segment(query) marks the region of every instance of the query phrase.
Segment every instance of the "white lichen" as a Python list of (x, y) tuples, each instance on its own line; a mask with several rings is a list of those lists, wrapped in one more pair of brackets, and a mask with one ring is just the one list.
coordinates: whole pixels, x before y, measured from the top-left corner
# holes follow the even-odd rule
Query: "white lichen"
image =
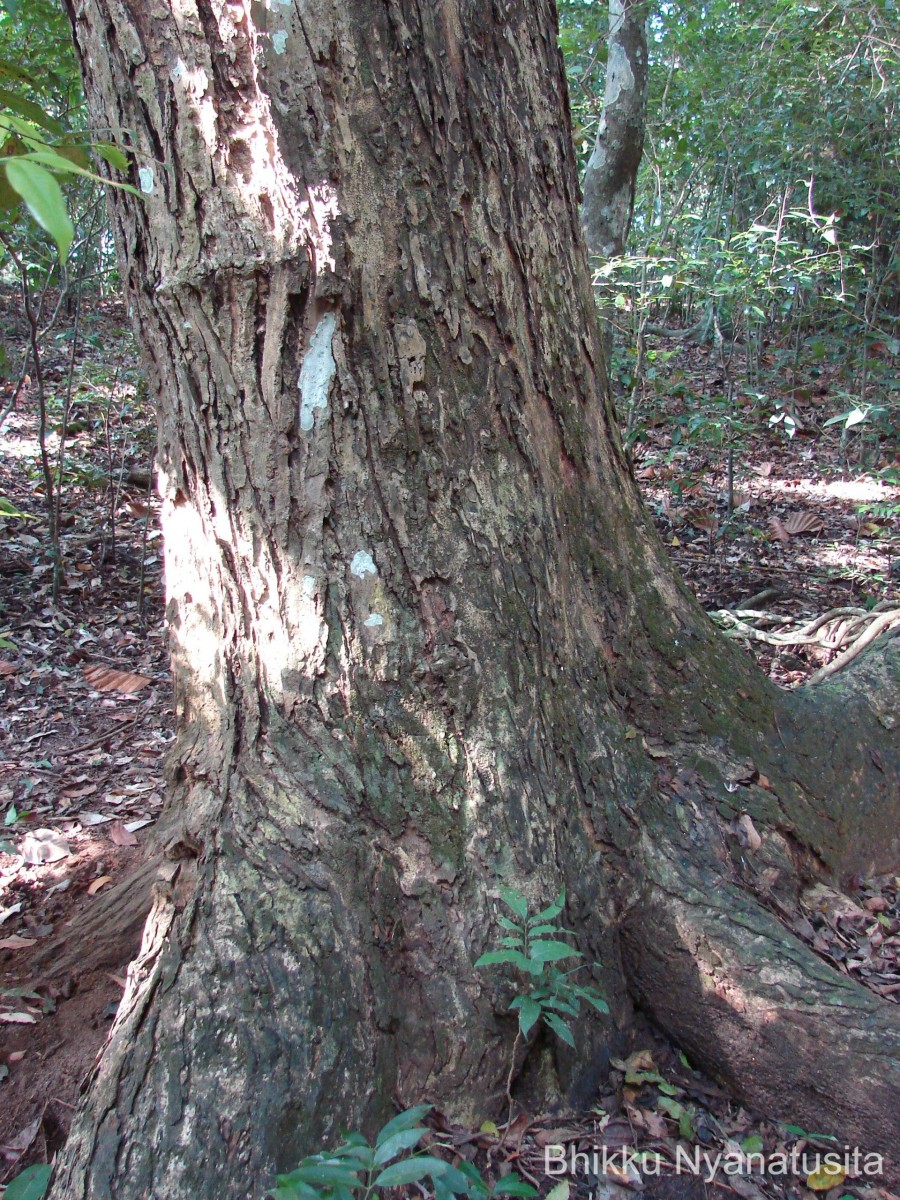
[(377, 571), (372, 557), (370, 553), (361, 549), (354, 556), (350, 565), (351, 574), (356, 577), (360, 578), (364, 578), (369, 574), (376, 575)]
[(273, 49), (276, 54), (281, 55), (285, 53), (288, 34), (286, 30), (280, 30), (272, 33), (271, 37)]
[(365, 626), (371, 628), (381, 626), (384, 624), (382, 616), (377, 613), (373, 613), (364, 622)]
[(138, 173), (140, 190), (146, 194), (151, 194), (154, 189), (154, 175), (153, 170), (149, 167), (140, 167)]
[(305, 431), (311, 431), (314, 425), (314, 411), (327, 407), (329, 389), (335, 372), (335, 362), (332, 350), (332, 340), (336, 326), (336, 314), (328, 311), (320, 320), (312, 336), (303, 361), (298, 383), (301, 395), (299, 419), (300, 428)]

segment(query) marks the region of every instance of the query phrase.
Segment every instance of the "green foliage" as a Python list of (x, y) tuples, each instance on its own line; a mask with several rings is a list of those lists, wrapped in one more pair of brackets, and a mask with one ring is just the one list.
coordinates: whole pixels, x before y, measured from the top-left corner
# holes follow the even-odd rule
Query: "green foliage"
[[(634, 404), (656, 389), (647, 387), (649, 362), (641, 344), (645, 325), (691, 328), (694, 341), (741, 343), (745, 390), (777, 393), (785, 374), (814, 369), (823, 357), (840, 362), (849, 384), (840, 424), (855, 410), (871, 414), (854, 436), (861, 453), (867, 429), (888, 432), (897, 410), (896, 315), (900, 308), (900, 194), (895, 186), (900, 160), (900, 14), (896, 0), (877, 0), (867, 5), (810, 3), (806, 0), (718, 0), (697, 7), (686, 0), (662, 0), (651, 8), (649, 31), (650, 71), (645, 143), (627, 257), (604, 266), (597, 283), (604, 311), (613, 310), (618, 337), (618, 388), (627, 397), (628, 433), (632, 434)], [(560, 42), (566, 56), (577, 151), (585, 158), (594, 141), (602, 110), (607, 5), (586, 0), (560, 0)], [(791, 414), (775, 413), (776, 422), (790, 432)]]
[(31, 515), (21, 511), (5, 496), (0, 496), (0, 518), (7, 518), (29, 520), (36, 519)]
[(457, 1167), (432, 1154), (421, 1152), (419, 1148), (429, 1131), (421, 1122), (430, 1110), (431, 1105), (420, 1105), (396, 1116), (383, 1127), (371, 1145), (361, 1133), (347, 1133), (339, 1146), (332, 1151), (308, 1156), (291, 1172), (277, 1177), (276, 1186), (270, 1194), (276, 1200), (366, 1200), (391, 1188), (428, 1183), (435, 1200), (453, 1200), (458, 1196), (473, 1200), (490, 1200), (496, 1196), (536, 1197), (536, 1190), (515, 1175), (508, 1175), (491, 1188), (474, 1165), (462, 1159)]
[(10, 256), (27, 266), (41, 263), (44, 247), (22, 219), (27, 212), (53, 246), (60, 259), (65, 260), (94, 201), (94, 186), (109, 183), (140, 194), (128, 184), (103, 178), (92, 167), (92, 157), (96, 156), (116, 170), (128, 170), (128, 159), (120, 149), (87, 131), (80, 76), (67, 20), (61, 6), (48, 0), (30, 0), (29, 5), (6, 3), (0, 12), (0, 238)]
[(580, 966), (563, 973), (556, 964), (565, 960), (583, 958), (583, 954), (563, 940), (569, 933), (555, 922), (564, 909), (565, 893), (561, 892), (554, 902), (533, 916), (529, 915), (527, 900), (517, 892), (504, 888), (500, 895), (512, 916), (500, 916), (500, 926), (508, 932), (501, 940), (499, 949), (485, 953), (474, 963), (477, 968), (498, 965), (512, 965), (526, 978), (528, 990), (522, 990), (511, 1003), (510, 1011), (518, 1011), (519, 1031), (524, 1038), (539, 1020), (568, 1045), (574, 1046), (574, 1038), (568, 1021), (578, 1015), (583, 1001), (602, 1013), (608, 1013), (609, 1009), (599, 989), (592, 985), (579, 985), (571, 979)]
[(50, 1164), (37, 1164), (27, 1168), (14, 1178), (6, 1187), (3, 1200), (41, 1200), (45, 1193), (48, 1185), (51, 1172)]

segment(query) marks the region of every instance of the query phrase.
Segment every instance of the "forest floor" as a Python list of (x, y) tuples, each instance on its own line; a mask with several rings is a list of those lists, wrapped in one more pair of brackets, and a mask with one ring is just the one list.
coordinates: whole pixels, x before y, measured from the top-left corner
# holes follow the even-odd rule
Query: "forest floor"
[[(42, 373), (48, 418), (45, 440), (51, 474), (58, 468), (62, 414), (70, 392), (60, 505), (61, 586), (53, 599), (45, 477), (41, 464), (37, 377), (33, 367), (0, 431), (0, 502), (25, 516), (0, 515), (0, 1047), (0, 1186), (31, 1162), (46, 1161), (63, 1142), (84, 1079), (111, 1026), (136, 944), (135, 927), (123, 908), (121, 943), (107, 969), (80, 972), (65, 941), (66, 926), (133, 872), (164, 799), (164, 756), (172, 737), (172, 704), (165, 645), (158, 503), (150, 485), (155, 432), (126, 318), (119, 302), (105, 299), (81, 314), (77, 338), (69, 318), (42, 341)], [(797, 433), (789, 439), (752, 397), (722, 405), (726, 381), (709, 348), (667, 343), (666, 379), (679, 385), (639, 403), (633, 413), (635, 471), (661, 535), (703, 606), (732, 627), (742, 621), (747, 649), (780, 685), (795, 688), (831, 662), (877, 614), (900, 604), (900, 488), (885, 481), (884, 467), (897, 466), (897, 446), (866, 427), (846, 436), (825, 421), (841, 411), (839, 365), (793, 384), (776, 411), (792, 413)], [(502, 1142), (488, 1125), (476, 1135), (433, 1120), (437, 1137), (504, 1170), (504, 1163), (543, 1184), (542, 1148), (551, 1143), (659, 1155), (661, 1177), (629, 1167), (600, 1179), (584, 1177), (577, 1190), (611, 1200), (636, 1190), (660, 1200), (698, 1200), (712, 1191), (753, 1200), (831, 1193), (827, 1199), (885, 1200), (891, 1193), (866, 1178), (719, 1175), (715, 1183), (665, 1173), (680, 1145), (688, 1156), (767, 1151), (812, 1155), (835, 1148), (835, 1140), (745, 1112), (648, 1029), (636, 1030), (633, 1055), (618, 1064), (592, 1112), (568, 1117), (521, 1113)], [(891, 1000), (900, 1001), (900, 877), (859, 880), (851, 896), (816, 888), (797, 917), (796, 932), (831, 962)], [(0, 333), (14, 377), (0, 390), (0, 413), (12, 398), (29, 330), (16, 296), (0, 295)], [(727, 513), (728, 440), (734, 463), (733, 513)], [(811, 641), (789, 640), (827, 614)]]

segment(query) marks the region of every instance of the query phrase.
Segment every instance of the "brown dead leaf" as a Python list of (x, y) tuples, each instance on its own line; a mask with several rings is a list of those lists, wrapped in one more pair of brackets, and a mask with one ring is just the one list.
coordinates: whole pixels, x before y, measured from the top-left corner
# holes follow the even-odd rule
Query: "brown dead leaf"
[(92, 896), (99, 892), (103, 887), (112, 882), (112, 877), (108, 875), (103, 875), (93, 881), (87, 889), (87, 894)]
[(773, 465), (771, 462), (765, 462), (757, 466), (752, 466), (751, 468), (756, 474), (766, 478), (772, 475)]
[(8, 1056), (8, 1062), (12, 1064), (20, 1062), (26, 1055), (26, 1051), (22, 1050), (11, 1052)]
[(773, 516), (769, 520), (768, 524), (772, 531), (786, 549), (790, 544), (790, 536), (783, 523), (778, 517)]
[(583, 1136), (583, 1131), (564, 1127), (537, 1130), (534, 1135), (534, 1142), (538, 1147), (543, 1148), (549, 1145), (561, 1144), (576, 1141)]
[(24, 1024), (36, 1023), (37, 1019), (34, 1014), (25, 1012), (8, 1012), (4, 1013), (0, 1013), (0, 1022)]
[(0, 660), (0, 676), (6, 676), (16, 673), (19, 669), (19, 664), (5, 660)]
[(718, 517), (714, 514), (704, 510), (696, 509), (689, 509), (685, 514), (687, 520), (693, 527), (705, 532), (710, 533), (717, 531), (719, 527)]
[(7, 1161), (14, 1162), (24, 1154), (31, 1146), (41, 1126), (43, 1119), (43, 1110), (36, 1119), (23, 1129), (11, 1140), (0, 1147), (0, 1152)]
[(10, 949), (10, 950), (27, 948), (35, 944), (35, 939), (13, 935), (13, 936), (0, 940), (0, 949)]
[(72, 786), (63, 788), (60, 795), (70, 801), (86, 797), (97, 792), (98, 788), (98, 784), (86, 784), (80, 787)]
[(818, 515), (810, 511), (791, 513), (783, 522), (783, 527), (788, 534), (795, 535), (805, 533), (819, 533), (824, 527), (824, 520)]
[(146, 686), (151, 682), (149, 678), (138, 674), (122, 671), (99, 664), (86, 666), (83, 671), (85, 678), (90, 686), (96, 691), (101, 692), (118, 691), (128, 694), (136, 692)]
[(138, 839), (133, 833), (129, 832), (121, 822), (115, 822), (110, 827), (109, 833), (111, 842), (121, 847), (132, 846), (138, 845)]
[(625, 1061), (625, 1067), (628, 1072), (656, 1071), (656, 1065), (652, 1053), (649, 1049), (644, 1049), (633, 1052)]

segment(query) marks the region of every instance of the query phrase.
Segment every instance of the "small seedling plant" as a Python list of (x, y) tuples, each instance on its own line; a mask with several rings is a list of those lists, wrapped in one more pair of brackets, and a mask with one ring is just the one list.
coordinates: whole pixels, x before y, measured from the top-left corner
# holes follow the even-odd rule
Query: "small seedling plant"
[(306, 1157), (293, 1172), (277, 1177), (275, 1189), (269, 1195), (276, 1200), (370, 1200), (388, 1189), (428, 1183), (435, 1200), (454, 1200), (460, 1196), (475, 1200), (489, 1200), (501, 1196), (532, 1198), (537, 1196), (537, 1190), (514, 1174), (507, 1175), (491, 1188), (476, 1167), (463, 1160), (457, 1167), (433, 1155), (416, 1151), (429, 1131), (421, 1122), (432, 1106), (420, 1105), (399, 1114), (383, 1127), (372, 1146), (361, 1133), (349, 1133), (335, 1150)]
[(575, 1042), (569, 1021), (578, 1016), (583, 1002), (604, 1014), (610, 1012), (602, 992), (594, 985), (576, 983), (572, 977), (586, 964), (582, 963), (564, 972), (557, 964), (567, 960), (584, 958), (583, 954), (563, 940), (570, 933), (556, 922), (566, 905), (564, 891), (548, 906), (532, 917), (525, 897), (511, 889), (503, 888), (500, 897), (511, 915), (501, 915), (498, 921), (507, 934), (501, 940), (499, 949), (487, 952), (475, 962), (476, 969), (500, 964), (515, 967), (528, 982), (512, 1001), (509, 1010), (518, 1012), (518, 1028), (507, 1085), (507, 1098), (511, 1100), (511, 1088), (519, 1040), (527, 1037), (539, 1019), (564, 1042), (574, 1048)]

